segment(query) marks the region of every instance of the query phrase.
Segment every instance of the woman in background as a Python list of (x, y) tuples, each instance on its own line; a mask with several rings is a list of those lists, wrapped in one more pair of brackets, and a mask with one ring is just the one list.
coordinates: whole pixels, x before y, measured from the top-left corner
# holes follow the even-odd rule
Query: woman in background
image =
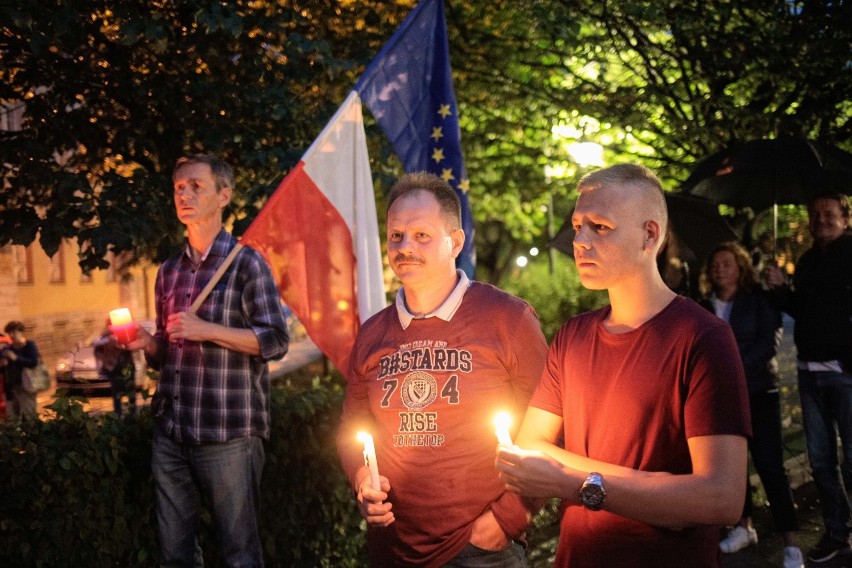
[[(783, 462), (782, 432), (776, 356), (782, 333), (780, 311), (773, 307), (758, 283), (757, 273), (746, 250), (734, 241), (718, 245), (709, 256), (702, 271), (700, 285), (704, 298), (700, 303), (730, 324), (737, 342), (747, 381), (753, 433), (748, 445), (752, 460), (766, 492), (776, 530), (783, 536), (785, 543), (784, 568), (800, 568), (804, 566), (802, 553), (798, 547), (795, 532), (798, 527), (792, 495)], [(752, 524), (752, 501), (747, 478), (747, 489), (743, 512), (739, 522), (720, 543), (721, 552), (732, 553), (758, 541), (757, 533)]]
[(22, 372), (24, 367), (35, 368), (40, 358), (38, 350), (34, 342), (27, 340), (24, 334), (25, 330), (24, 324), (19, 321), (11, 321), (5, 326), (4, 330), (11, 340), (11, 344), (1, 351), (6, 364), (5, 368), (4, 387), (7, 401), (6, 406), (7, 418), (13, 418), (36, 417), (36, 394), (27, 392), (22, 386)]
[(121, 415), (123, 398), (127, 397), (131, 413), (136, 411), (135, 373), (135, 367), (132, 352), (125, 349), (121, 349), (111, 337), (109, 327), (110, 323), (108, 319), (106, 326), (100, 337), (93, 342), (95, 356), (99, 373), (109, 379), (116, 414)]

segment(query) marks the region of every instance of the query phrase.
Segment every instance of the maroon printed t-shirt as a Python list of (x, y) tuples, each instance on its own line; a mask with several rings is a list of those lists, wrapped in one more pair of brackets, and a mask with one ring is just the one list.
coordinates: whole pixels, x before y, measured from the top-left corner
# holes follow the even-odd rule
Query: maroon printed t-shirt
[(512, 412), (518, 425), (543, 369), (547, 348), (535, 311), (525, 302), (484, 283), (472, 282), (450, 322), (434, 317), (414, 320), (403, 330), (394, 305), (378, 313), (361, 327), (353, 352), (338, 446), (343, 467), (354, 487), (354, 475), (363, 463), (354, 432), (363, 427), (374, 436), (379, 473), (388, 478), (395, 522), (386, 528), (369, 528), (368, 539), (371, 566), (442, 566), (457, 555), (469, 542), (472, 522), (490, 507), (498, 522), (511, 537), (520, 538), (530, 518), (517, 495), (506, 492), (495, 467), (497, 441), (492, 417), (500, 410)]
[[(610, 306), (569, 319), (559, 331), (550, 348), (545, 370), (529, 405), (563, 417), (566, 449), (582, 456), (638, 470), (687, 474), (692, 472), (688, 438), (712, 435), (751, 435), (750, 418), (744, 376), (738, 350), (729, 326), (690, 300), (679, 296), (659, 313), (636, 330), (616, 335), (605, 330), (603, 323), (610, 311)], [(660, 529), (604, 511), (592, 512), (576, 504), (564, 508), (555, 567), (710, 567), (719, 565), (718, 526), (701, 526), (678, 530)]]

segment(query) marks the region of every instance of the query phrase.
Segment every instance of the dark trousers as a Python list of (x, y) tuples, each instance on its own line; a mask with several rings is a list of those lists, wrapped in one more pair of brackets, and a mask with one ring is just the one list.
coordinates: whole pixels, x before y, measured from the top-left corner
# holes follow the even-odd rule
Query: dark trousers
[[(797, 531), (798, 527), (792, 494), (783, 461), (783, 446), (779, 394), (777, 390), (773, 392), (749, 392), (753, 436), (749, 441), (749, 448), (754, 466), (760, 478), (767, 496), (776, 531), (781, 532)], [(747, 479), (747, 489), (743, 513), (744, 517), (752, 517), (752, 502)]]
[[(800, 396), (809, 457), (815, 484), (818, 489), (826, 531), (834, 538), (844, 540), (850, 536), (850, 505), (843, 477), (852, 476), (852, 374), (831, 372), (814, 372), (800, 369), (798, 375)], [(838, 433), (841, 439), (843, 460), (839, 463), (837, 441)]]

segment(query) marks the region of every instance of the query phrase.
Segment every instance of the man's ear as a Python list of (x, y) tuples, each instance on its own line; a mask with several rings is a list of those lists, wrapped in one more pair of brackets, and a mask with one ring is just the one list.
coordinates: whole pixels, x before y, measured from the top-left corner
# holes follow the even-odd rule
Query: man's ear
[(231, 187), (225, 186), (220, 189), (218, 193), (219, 199), (220, 208), (224, 209), (230, 202), (232, 198), (233, 192)]
[(660, 224), (655, 220), (646, 220), (643, 226), (644, 234), (644, 249), (653, 251), (657, 250), (663, 245), (664, 236), (661, 232)]
[(463, 229), (459, 228), (452, 231), (450, 235), (453, 244), (452, 249), (452, 254), (453, 258), (457, 258), (461, 252), (463, 248), (465, 242), (466, 236)]

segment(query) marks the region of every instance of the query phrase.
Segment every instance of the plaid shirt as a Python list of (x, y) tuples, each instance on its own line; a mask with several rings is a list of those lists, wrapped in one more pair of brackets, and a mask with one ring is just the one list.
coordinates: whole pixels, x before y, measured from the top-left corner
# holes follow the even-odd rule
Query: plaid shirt
[(270, 428), (269, 402), (270, 388), (267, 361), (283, 357), (289, 348), (286, 324), (278, 292), (269, 267), (258, 252), (250, 248), (243, 248), (196, 313), (201, 319), (234, 328), (252, 328), (260, 343), (260, 356), (254, 356), (228, 349), (209, 341), (200, 342), (183, 340), (172, 343), (168, 341), (165, 326), (170, 314), (186, 311), (235, 245), (237, 240), (223, 229), (215, 239), (206, 257), (197, 267), (185, 252), (166, 261), (159, 269), (156, 284), (157, 325), (156, 338), (160, 344), (160, 361), (150, 360), (152, 366), (162, 371), (153, 403), (155, 419), (160, 428), (176, 442), (192, 444), (223, 442), (240, 437), (258, 436), (268, 439)]

